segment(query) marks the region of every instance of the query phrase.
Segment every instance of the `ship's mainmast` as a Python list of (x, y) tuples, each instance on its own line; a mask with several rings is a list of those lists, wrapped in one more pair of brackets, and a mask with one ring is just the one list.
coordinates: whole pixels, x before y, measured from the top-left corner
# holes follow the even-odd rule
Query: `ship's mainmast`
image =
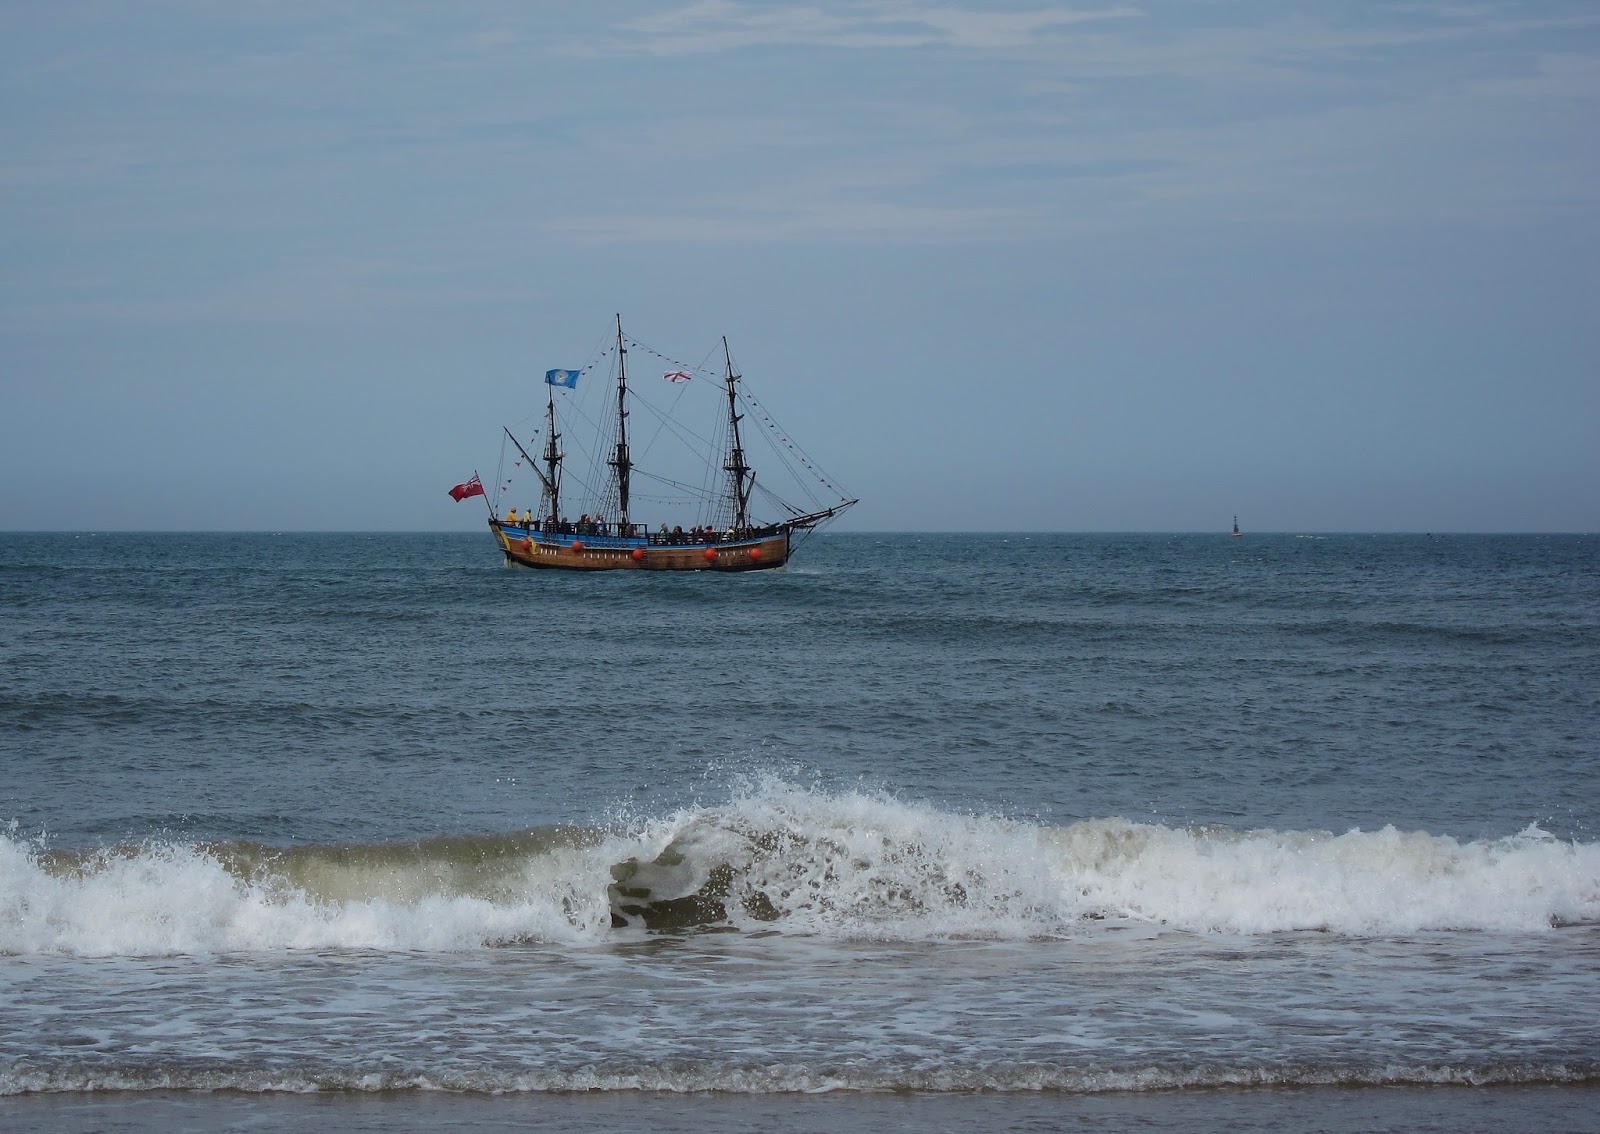
[(723, 468), (730, 474), (730, 493), (734, 506), (733, 528), (741, 536), (748, 526), (748, 502), (755, 476), (746, 461), (742, 448), (739, 427), (742, 416), (737, 411), (736, 384), (740, 376), (734, 373), (727, 341), (724, 335), (723, 340), (726, 365), (725, 379), (728, 402), (730, 429), (730, 451)]
[(626, 386), (625, 349), (619, 314), (617, 320), (618, 368), (617, 415), (617, 441), (614, 458), (608, 462), (615, 471), (619, 495), (619, 532), (627, 531), (629, 506), (629, 483), (631, 468), (627, 439), (626, 422), (628, 415), (626, 408)]
[(545, 516), (560, 520), (559, 490), (560, 486), (560, 467), (564, 454), (559, 451), (558, 444), (560, 434), (556, 432), (554, 409), (553, 386), (550, 386), (547, 410), (547, 441), (543, 457), (547, 470), (544, 487), (549, 498), (548, 507)]

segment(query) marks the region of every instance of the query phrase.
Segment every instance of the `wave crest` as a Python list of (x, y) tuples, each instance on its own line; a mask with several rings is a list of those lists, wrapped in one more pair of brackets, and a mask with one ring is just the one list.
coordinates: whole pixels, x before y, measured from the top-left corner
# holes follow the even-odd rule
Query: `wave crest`
[(769, 781), (723, 809), (686, 812), (673, 823), (656, 858), (633, 858), (612, 868), (611, 902), (616, 924), (665, 929), (724, 922), (744, 929), (775, 921), (799, 931), (898, 938), (1069, 936), (1093, 922), (1152, 925), (1187, 931), (1255, 934), (1300, 929), (1378, 936), (1431, 929), (1536, 930), (1600, 917), (1600, 845), (1559, 843), (1534, 825), (1509, 838), (1470, 842), (1389, 827), (1373, 832), (1239, 831), (1225, 827), (1175, 828), (1114, 818), (1089, 820), (1058, 828), (959, 814), (872, 796), (823, 794)]
[(1113, 926), (1241, 934), (1318, 930), (1364, 936), (1456, 929), (1522, 932), (1600, 920), (1600, 844), (1561, 843), (1533, 826), (1510, 838), (1476, 841), (1398, 830), (1327, 832), (1177, 828), (1108, 817), (1055, 828), (953, 812), (864, 793), (825, 793), (769, 779), (717, 807), (696, 807), (622, 831), (548, 829), (397, 844), (289, 848), (159, 842), (80, 854), (52, 852), (0, 834), (0, 952), (106, 956), (307, 949), (466, 950), (517, 942), (594, 945), (622, 932), (718, 927), (902, 940), (1071, 937)]

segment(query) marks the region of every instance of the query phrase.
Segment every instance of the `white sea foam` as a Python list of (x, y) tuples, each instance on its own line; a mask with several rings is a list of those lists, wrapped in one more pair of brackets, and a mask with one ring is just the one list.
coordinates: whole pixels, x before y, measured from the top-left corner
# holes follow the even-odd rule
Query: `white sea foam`
[(1561, 843), (1533, 826), (1506, 838), (1478, 842), (1392, 829), (1330, 833), (1186, 829), (1103, 818), (1057, 828), (956, 813), (867, 793), (832, 794), (767, 780), (718, 807), (697, 807), (577, 846), (552, 845), (502, 858), (488, 881), (455, 858), (433, 862), (415, 848), (386, 858), (382, 848), (305, 850), (293, 870), (241, 869), (234, 856), (198, 845), (160, 843), (62, 861), (0, 834), (0, 952), (112, 956), (307, 949), (464, 950), (517, 941), (594, 943), (611, 934), (611, 867), (632, 860), (651, 900), (671, 900), (721, 887), (705, 921), (829, 936), (905, 939), (1070, 937), (1109, 924), (1143, 924), (1184, 931), (1251, 934), (1314, 929), (1353, 935), (1388, 935), (1430, 929), (1525, 931), (1600, 920), (1600, 844)]
[[(873, 796), (821, 794), (769, 780), (722, 809), (684, 814), (672, 824), (669, 846), (702, 874), (719, 861), (736, 867), (729, 904), (731, 921), (748, 924), (769, 902), (786, 926), (818, 932), (894, 937), (1061, 935), (1080, 931), (1086, 919), (1154, 924), (1196, 932), (1262, 933), (1311, 929), (1376, 936), (1429, 929), (1534, 930), (1600, 919), (1600, 845), (1561, 843), (1534, 826), (1504, 839), (1470, 842), (1389, 828), (1344, 833), (1180, 829), (1113, 818), (1051, 828), (947, 812)], [(741, 901), (755, 892), (765, 901)]]
[(1431, 929), (1540, 930), (1557, 923), (1587, 922), (1600, 917), (1600, 845), (1558, 842), (1533, 825), (1516, 835), (1492, 841), (1468, 841), (1387, 827), (1375, 832), (1352, 831), (1342, 834), (1214, 829), (1188, 830), (1099, 819), (1052, 832), (1062, 886), (1108, 916), (1158, 922), (1186, 930), (1255, 933), (1317, 928), (1353, 935), (1383, 935)]
[(608, 856), (596, 849), (558, 851), (528, 862), (522, 892), (512, 899), (495, 900), (437, 889), (427, 893), (414, 876), (395, 887), (380, 866), (342, 872), (336, 884), (347, 890), (369, 873), (369, 894), (398, 888), (412, 893), (409, 901), (386, 896), (331, 899), (272, 875), (240, 878), (213, 850), (186, 844), (155, 844), (93, 856), (67, 869), (45, 866), (31, 847), (0, 835), (0, 953), (56, 953), (89, 956), (192, 954), (248, 950), (351, 948), (399, 950), (460, 950), (519, 940), (580, 941), (610, 925), (603, 890)]

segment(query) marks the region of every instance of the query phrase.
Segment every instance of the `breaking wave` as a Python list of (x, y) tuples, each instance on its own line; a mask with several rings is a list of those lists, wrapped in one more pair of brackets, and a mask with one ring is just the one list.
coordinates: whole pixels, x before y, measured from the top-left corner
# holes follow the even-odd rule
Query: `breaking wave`
[(26, 840), (0, 835), (0, 953), (129, 956), (309, 949), (457, 951), (524, 942), (596, 944), (639, 933), (718, 927), (828, 936), (908, 940), (1075, 937), (1115, 924), (1197, 933), (1261, 934), (1308, 929), (1371, 937), (1437, 929), (1533, 931), (1600, 920), (1600, 844), (1558, 841), (1534, 826), (1503, 839), (1472, 841), (1389, 828), (1342, 833), (1169, 827), (1108, 817), (1054, 827), (946, 811), (874, 794), (821, 792), (766, 779), (717, 807), (697, 807), (621, 829), (539, 829), (507, 835), (449, 837), (409, 843), (275, 848), (253, 843), (152, 842), (83, 853), (52, 852)]

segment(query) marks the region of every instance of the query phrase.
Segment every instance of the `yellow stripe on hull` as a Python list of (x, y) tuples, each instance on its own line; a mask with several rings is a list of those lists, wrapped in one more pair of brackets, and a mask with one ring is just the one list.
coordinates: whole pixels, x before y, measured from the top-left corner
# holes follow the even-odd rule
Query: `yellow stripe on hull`
[(603, 541), (612, 546), (597, 546), (580, 536), (560, 536), (560, 542), (540, 540), (535, 533), (525, 535), (516, 529), (505, 530), (496, 522), (491, 522), (491, 529), (509, 562), (533, 568), (579, 570), (740, 571), (769, 569), (783, 566), (789, 552), (787, 532), (760, 539), (713, 544), (615, 546), (616, 540)]

